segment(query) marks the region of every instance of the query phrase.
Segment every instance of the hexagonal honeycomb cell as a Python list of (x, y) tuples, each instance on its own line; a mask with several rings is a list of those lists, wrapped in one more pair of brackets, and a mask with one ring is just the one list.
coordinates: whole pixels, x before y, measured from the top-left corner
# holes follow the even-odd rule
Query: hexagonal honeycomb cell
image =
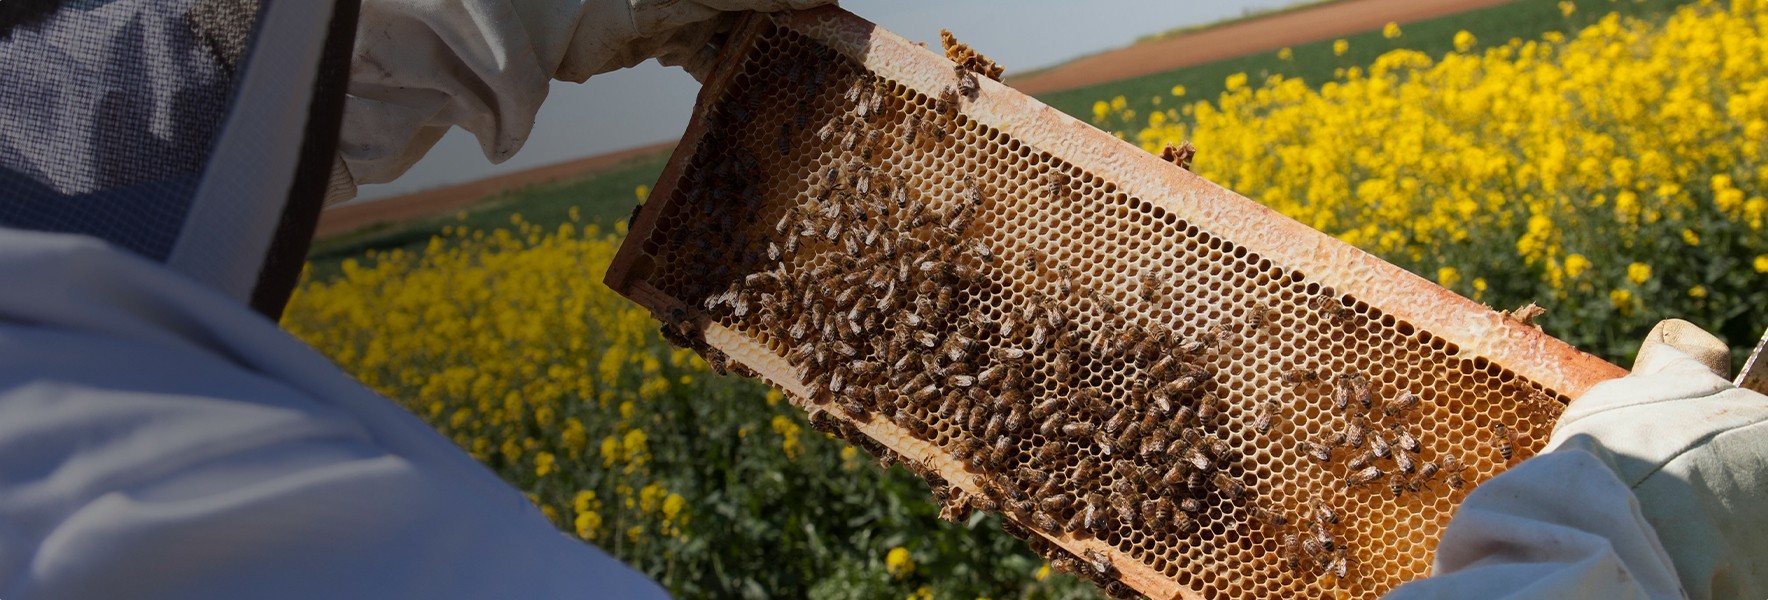
[(697, 350), (717, 369), (763, 378), (809, 412), (812, 426), (921, 473), (953, 520), (973, 510), (1000, 511), (1007, 528), (1058, 567), (1093, 580), (1115, 595), (1227, 598), (1314, 596), (1373, 597), (1429, 572), (1434, 546), (1457, 504), (1476, 485), (1540, 449), (1567, 398), (1621, 370), (1246, 200), (836, 8), (749, 18), (733, 37), (700, 99), (692, 125), (610, 270), (609, 285), (653, 310), (670, 341)]

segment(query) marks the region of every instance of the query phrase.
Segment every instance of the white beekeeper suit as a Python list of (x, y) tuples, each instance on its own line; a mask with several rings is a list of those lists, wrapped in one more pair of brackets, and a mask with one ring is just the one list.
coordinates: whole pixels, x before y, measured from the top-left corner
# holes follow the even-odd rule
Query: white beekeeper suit
[[(819, 0), (365, 0), (357, 23), (354, 3), (305, 0), (121, 0), (72, 3), (8, 0), (0, 10), (0, 176), (0, 598), (654, 597), (663, 591), (599, 551), (558, 533), (523, 496), (410, 414), (364, 388), (266, 319), (286, 302), (322, 197), (349, 197), (355, 184), (390, 180), (404, 171), (452, 125), (470, 129), (495, 160), (519, 149), (551, 78), (578, 79), (652, 58), (703, 69), (722, 10), (787, 8)], [(1486, 483), (1470, 495), (1439, 545), (1437, 576), (1399, 588), (1398, 598), (1768, 596), (1768, 520), (1763, 500), (1768, 398), (1735, 389), (1687, 353), (1710, 358), (1710, 347), (1686, 329), (1655, 330), (1630, 377), (1595, 388), (1567, 412), (1547, 452)]]

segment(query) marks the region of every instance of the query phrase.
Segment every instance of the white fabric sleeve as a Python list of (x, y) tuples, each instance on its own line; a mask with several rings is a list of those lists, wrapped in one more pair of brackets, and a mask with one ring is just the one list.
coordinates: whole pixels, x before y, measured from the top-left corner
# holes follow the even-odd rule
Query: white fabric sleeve
[(383, 183), (397, 178), (426, 153), (450, 127), (460, 126), (476, 136), (487, 158), (497, 164), (517, 153), (533, 128), (535, 116), (553, 79), (581, 82), (593, 75), (634, 65), (652, 58), (699, 73), (713, 54), (709, 44), (729, 11), (770, 11), (828, 4), (833, 0), (363, 0), (339, 152), (356, 184)]
[(596, 549), (560, 533), (519, 493), (414, 416), (357, 383), (326, 360), (249, 309), (161, 267), (88, 238), (0, 229), (0, 281), (13, 282), (0, 287), (0, 597), (8, 600), (141, 598), (665, 598), (656, 584)]
[(1543, 453), (1484, 483), (1466, 498), (1440, 540), (1433, 577), (1399, 587), (1390, 598), (1768, 598), (1768, 460), (1768, 396), (1736, 388), (1699, 361), (1672, 347), (1660, 346), (1642, 355), (1630, 376), (1597, 385), (1567, 408)]

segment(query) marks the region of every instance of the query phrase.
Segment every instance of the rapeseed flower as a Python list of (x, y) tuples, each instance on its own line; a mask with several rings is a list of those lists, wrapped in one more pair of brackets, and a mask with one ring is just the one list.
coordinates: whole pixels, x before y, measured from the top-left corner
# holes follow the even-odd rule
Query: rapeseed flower
[(901, 546), (891, 548), (888, 552), (885, 559), (887, 572), (895, 578), (900, 579), (907, 577), (913, 573), (916, 567), (915, 563), (909, 551)]

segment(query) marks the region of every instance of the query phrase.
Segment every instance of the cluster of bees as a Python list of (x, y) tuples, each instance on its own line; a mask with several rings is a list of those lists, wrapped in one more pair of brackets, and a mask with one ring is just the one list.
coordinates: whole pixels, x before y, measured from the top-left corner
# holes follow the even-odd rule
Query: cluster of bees
[[(1115, 546), (1130, 532), (1168, 541), (1210, 534), (1211, 520), (1246, 514), (1250, 525), (1278, 541), (1284, 565), (1295, 572), (1344, 579), (1352, 570), (1343, 514), (1320, 497), (1292, 512), (1271, 508), (1260, 498), (1240, 455), (1223, 433), (1228, 409), (1210, 365), (1230, 334), (1222, 326), (1188, 339), (1162, 327), (1138, 325), (1108, 296), (1078, 281), (1070, 268), (1038, 253), (1006, 257), (982, 240), (992, 192), (970, 177), (962, 177), (942, 196), (913, 189), (884, 155), (888, 140), (943, 140), (956, 130), (959, 99), (976, 95), (976, 75), (999, 78), (999, 67), (945, 35), (946, 49), (959, 74), (928, 110), (901, 106), (885, 83), (820, 47), (810, 60), (777, 59), (770, 76), (725, 100), (701, 141), (721, 150), (701, 153), (683, 188), (696, 195), (663, 245), (698, 272), (668, 291), (688, 303), (665, 316), (665, 339), (700, 352), (715, 370), (755, 376), (704, 342), (696, 323), (720, 321), (759, 331), (797, 371), (812, 427), (872, 453), (885, 465), (901, 462), (928, 481), (946, 519), (961, 520), (975, 509), (1004, 513), (1003, 527), (1063, 570), (1093, 580), (1114, 596), (1134, 596), (1107, 555), (1092, 550), (1076, 555), (1045, 537), (1094, 538)], [(1346, 493), (1373, 488), (1401, 496), (1440, 482), (1455, 490), (1467, 485), (1458, 456), (1444, 451), (1426, 461), (1414, 424), (1423, 399), (1409, 391), (1382, 400), (1365, 374), (1295, 370), (1279, 375), (1287, 386), (1321, 390), (1337, 412), (1341, 427), (1299, 442), (1301, 453), (1338, 474)], [(766, 173), (736, 136), (761, 109), (764, 97), (788, 97), (799, 104), (781, 126), (773, 151), (785, 157), (800, 145), (839, 149), (840, 160), (812, 176), (799, 204), (782, 208), (761, 196)], [(903, 459), (855, 426), (881, 419), (937, 446), (976, 476), (969, 492), (948, 482), (937, 467)], [(1029, 285), (1004, 291), (988, 279), (1011, 259), (1036, 276)], [(1164, 303), (1168, 276), (1152, 270), (1137, 277), (1140, 300)], [(1036, 189), (1050, 199), (1074, 193), (1072, 177), (1057, 170), (1037, 178)], [(1252, 427), (1264, 435), (1284, 416), (1282, 402), (1259, 402)], [(1307, 304), (1335, 324), (1351, 319), (1351, 311), (1324, 295)], [(1277, 311), (1262, 304), (1250, 313), (1250, 330), (1276, 329)], [(1495, 423), (1492, 443), (1507, 460), (1513, 451), (1515, 432)], [(1187, 167), (1196, 150), (1188, 144), (1166, 150), (1166, 159)], [(842, 107), (813, 124), (813, 99)], [(1111, 383), (1087, 384), (1097, 372), (1125, 374)]]
[[(1413, 425), (1422, 403), (1420, 394), (1404, 390), (1390, 398), (1377, 400), (1372, 380), (1359, 373), (1326, 373), (1314, 370), (1300, 369), (1281, 373), (1281, 382), (1294, 388), (1321, 387), (1343, 425), (1311, 439), (1299, 440), (1300, 452), (1323, 467), (1342, 469), (1341, 479), (1346, 492), (1381, 485), (1395, 497), (1420, 492), (1440, 477), (1449, 488), (1460, 489), (1466, 485), (1463, 465), (1453, 452), (1442, 452), (1433, 460), (1422, 459), (1425, 449)], [(1284, 565), (1291, 570), (1327, 575), (1341, 580), (1348, 575), (1351, 565), (1350, 554), (1341, 538), (1343, 514), (1316, 496), (1294, 527), (1286, 529), (1280, 537)], [(1278, 409), (1277, 402), (1268, 400), (1254, 426), (1262, 433), (1271, 426), (1266, 415)], [(1310, 304), (1324, 307), (1326, 301)]]
[[(1074, 555), (1034, 534), (1100, 539), (1115, 544), (1129, 531), (1164, 540), (1196, 535), (1220, 515), (1249, 512), (1278, 527), (1288, 518), (1261, 505), (1240, 474), (1242, 457), (1220, 432), (1228, 405), (1216, 396), (1215, 374), (1205, 367), (1221, 342), (1218, 332), (1185, 339), (1169, 330), (1139, 326), (1106, 296), (1078, 283), (1071, 269), (1040, 255), (1017, 257), (1026, 269), (1052, 274), (1046, 290), (999, 293), (983, 273), (1009, 260), (974, 235), (991, 200), (988, 189), (964, 177), (942, 198), (913, 189), (869, 148), (883, 137), (933, 135), (953, 127), (950, 97), (935, 103), (933, 110), (896, 111), (887, 117), (882, 83), (856, 73), (846, 87), (835, 86), (845, 110), (801, 130), (843, 149), (843, 161), (814, 175), (800, 205), (767, 212), (757, 191), (763, 182), (755, 159), (716, 126), (705, 141), (725, 148), (716, 162), (692, 171), (687, 189), (700, 193), (671, 247), (687, 249), (704, 272), (670, 293), (692, 303), (666, 319), (665, 338), (700, 351), (714, 368), (743, 370), (700, 339), (693, 324), (708, 319), (754, 327), (782, 345), (804, 388), (811, 425), (892, 463), (900, 458), (852, 425), (884, 419), (918, 438), (934, 442), (974, 474), (981, 490), (953, 487), (929, 464), (905, 463), (929, 481), (946, 517), (957, 521), (973, 510), (1004, 512), (1008, 530), (1029, 541), (1057, 567), (1094, 580), (1113, 593), (1132, 594), (1104, 553)], [(1070, 193), (1070, 178), (1056, 173), (1042, 179), (1047, 194)], [(1100, 370), (1130, 374), (1122, 384), (1082, 384)], [(1144, 299), (1165, 292), (1164, 276), (1142, 277)], [(739, 112), (755, 110), (754, 89), (729, 101)], [(1073, 307), (1084, 298), (1097, 309), (1085, 319)], [(998, 311), (976, 298), (1001, 293)], [(965, 95), (962, 76), (944, 96)]]

